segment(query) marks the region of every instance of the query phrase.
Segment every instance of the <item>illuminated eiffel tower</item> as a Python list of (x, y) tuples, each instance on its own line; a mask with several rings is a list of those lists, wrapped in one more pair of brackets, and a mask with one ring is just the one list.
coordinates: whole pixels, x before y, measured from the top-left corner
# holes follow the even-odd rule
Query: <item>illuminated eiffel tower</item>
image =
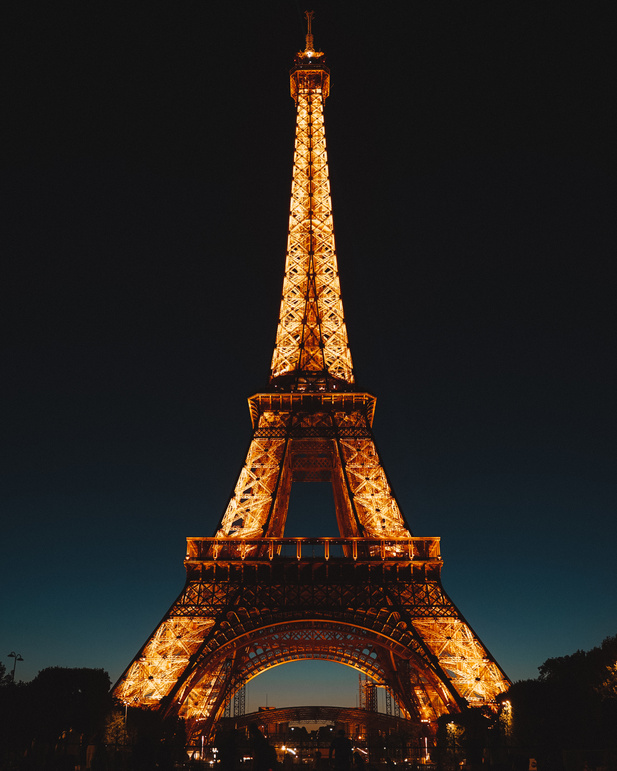
[[(329, 92), (330, 76), (323, 53), (314, 49), (310, 12), (308, 26), (305, 50), (297, 54), (290, 74), (291, 94), (297, 107), (296, 136), (287, 253), (278, 328), (268, 387), (248, 399), (254, 433), (233, 494), (213, 537), (187, 538), (186, 586), (115, 686), (114, 695), (126, 703), (184, 717), (191, 733), (210, 734), (235, 689), (272, 666), (298, 659), (322, 659), (350, 665), (390, 690), (405, 717), (434, 724), (441, 714), (461, 711), (468, 706), (494, 705), (496, 696), (508, 688), (508, 679), (441, 587), (439, 538), (413, 536), (393, 494), (371, 432), (376, 397), (356, 390), (337, 270), (322, 106)], [(284, 538), (284, 531), (292, 483), (300, 481), (331, 481), (340, 538)]]

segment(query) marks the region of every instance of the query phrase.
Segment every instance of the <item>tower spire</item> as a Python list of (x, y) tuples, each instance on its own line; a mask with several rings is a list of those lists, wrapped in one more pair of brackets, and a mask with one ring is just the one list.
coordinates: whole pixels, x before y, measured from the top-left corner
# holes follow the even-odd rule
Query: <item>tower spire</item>
[(336, 256), (323, 110), (324, 99), (329, 95), (330, 75), (323, 52), (314, 51), (312, 29), (313, 11), (307, 11), (306, 49), (296, 55), (290, 74), (291, 94), (296, 103), (296, 133), (286, 263), (276, 340), (271, 369), (270, 386), (276, 390), (305, 391), (349, 390), (355, 381), (344, 316)]
[(312, 20), (314, 15), (314, 11), (305, 11), (305, 17), (307, 20), (307, 28), (306, 41), (305, 52), (313, 52), (314, 50), (313, 44), (312, 25)]

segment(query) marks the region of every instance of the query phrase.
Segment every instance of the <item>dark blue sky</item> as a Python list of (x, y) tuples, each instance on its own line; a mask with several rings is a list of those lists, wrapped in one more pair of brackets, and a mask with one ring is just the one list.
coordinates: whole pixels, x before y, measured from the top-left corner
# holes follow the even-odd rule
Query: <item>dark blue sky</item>
[[(274, 340), (284, 260), (295, 116), (288, 89), (288, 67), (303, 42), (302, 7), (288, 1), (225, 8), (188, 1), (117, 9), (78, 5), (70, 11), (18, 4), (10, 14), (8, 129), (2, 149), (3, 250), (10, 262), (4, 283), (2, 358), (2, 618), (0, 646), (23, 654), (17, 676), (28, 680), (46, 665), (104, 667), (115, 681), (183, 587), (184, 537), (213, 534), (237, 476), (251, 432), (246, 397), (265, 385)], [(326, 51), (333, 76), (326, 121), (339, 262), (346, 315), (358, 384), (378, 395), (375, 435), (397, 496), (415, 535), (441, 536), (446, 590), (512, 679), (534, 677), (543, 660), (594, 646), (617, 631), (614, 258), (617, 233), (613, 23), (608, 10), (506, 9), (474, 2), (421, 7), (342, 2), (313, 4), (315, 43)], [(338, 680), (331, 665), (288, 665), (250, 684), (249, 706), (303, 703), (356, 703), (356, 674)], [(293, 535), (333, 535), (332, 504), (319, 485), (294, 494), (288, 532)]]

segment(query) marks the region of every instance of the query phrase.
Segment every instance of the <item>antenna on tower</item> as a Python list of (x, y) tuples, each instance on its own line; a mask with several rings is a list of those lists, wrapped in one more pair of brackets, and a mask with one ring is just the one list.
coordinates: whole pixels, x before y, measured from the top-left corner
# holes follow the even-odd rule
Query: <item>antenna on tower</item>
[(314, 11), (305, 11), (305, 17), (307, 20), (306, 49), (306, 51), (314, 51), (313, 37), (312, 32), (312, 20), (314, 15)]

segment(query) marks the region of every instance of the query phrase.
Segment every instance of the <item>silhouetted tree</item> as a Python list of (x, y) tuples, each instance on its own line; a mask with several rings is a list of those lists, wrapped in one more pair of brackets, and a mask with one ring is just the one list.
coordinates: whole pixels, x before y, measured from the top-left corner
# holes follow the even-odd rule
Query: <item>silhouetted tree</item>
[(0, 677), (0, 745), (4, 752), (3, 762), (8, 765), (7, 758), (26, 758), (30, 768), (59, 765), (51, 759), (71, 752), (81, 762), (88, 743), (99, 738), (104, 724), (105, 717), (112, 703), (109, 695), (110, 679), (103, 669), (74, 669), (54, 667), (42, 670), (30, 683), (3, 683), (2, 672)]
[(148, 770), (155, 768), (161, 771), (168, 771), (173, 768), (176, 763), (186, 760), (185, 750), (186, 738), (184, 723), (181, 719), (174, 717), (163, 718), (159, 713), (148, 710), (134, 708), (128, 710), (127, 731), (132, 750), (132, 767), (135, 771)]
[(0, 662), (0, 689), (9, 686), (13, 682), (11, 676), (6, 671), (6, 667)]
[(571, 655), (548, 659), (539, 668), (539, 677), (535, 680), (520, 681), (514, 684), (505, 696), (512, 704), (512, 751), (521, 757), (521, 768), (525, 757), (536, 757), (541, 771), (559, 770), (570, 765), (582, 768), (585, 763), (591, 766), (610, 764), (610, 758), (617, 753), (617, 680), (616, 676), (617, 636), (608, 638), (599, 646), (589, 651), (577, 651)]
[(484, 708), (468, 708), (457, 714), (443, 715), (438, 719), (438, 754), (441, 768), (453, 768), (464, 759), (468, 768), (477, 768), (482, 764), (484, 751), (489, 745), (489, 732), (495, 724), (495, 720), (490, 711)]
[(18, 753), (21, 747), (21, 743), (19, 712), (19, 698), (22, 685), (13, 683), (11, 676), (7, 674), (5, 666), (0, 662), (0, 768), (9, 767), (12, 760)]

